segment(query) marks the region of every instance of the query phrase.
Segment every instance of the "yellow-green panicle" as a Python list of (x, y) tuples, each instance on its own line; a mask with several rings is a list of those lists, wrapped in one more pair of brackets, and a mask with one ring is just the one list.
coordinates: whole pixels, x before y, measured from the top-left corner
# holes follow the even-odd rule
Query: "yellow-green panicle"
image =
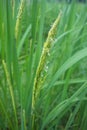
[(33, 102), (32, 106), (34, 107), (36, 99), (37, 99), (39, 93), (41, 88), (40, 89), (41, 83), (40, 85), (41, 79), (41, 73), (44, 68), (46, 61), (47, 57), (49, 54), (50, 49), (51, 47), (56, 34), (58, 24), (60, 20), (61, 16), (61, 11), (59, 15), (58, 16), (58, 17), (53, 24), (52, 27), (49, 32), (48, 35), (46, 42), (44, 44), (43, 49), (40, 60), (36, 73), (36, 75), (34, 83), (33, 95), (33, 99), (32, 104)]
[(20, 25), (21, 21), (24, 8), (25, 2), (25, 0), (22, 0), (20, 4), (18, 13), (16, 22), (15, 31), (15, 36), (16, 40), (17, 40), (19, 32)]

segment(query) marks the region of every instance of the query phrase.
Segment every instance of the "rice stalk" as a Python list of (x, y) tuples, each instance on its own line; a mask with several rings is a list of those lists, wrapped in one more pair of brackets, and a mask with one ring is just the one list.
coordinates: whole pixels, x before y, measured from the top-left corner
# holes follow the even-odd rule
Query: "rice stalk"
[(26, 120), (25, 114), (25, 110), (23, 108), (23, 114), (24, 126), (24, 130), (27, 130), (26, 123), (27, 123)]
[(12, 7), (12, 13), (14, 19), (15, 9), (15, 1), (13, 0), (11, 1)]

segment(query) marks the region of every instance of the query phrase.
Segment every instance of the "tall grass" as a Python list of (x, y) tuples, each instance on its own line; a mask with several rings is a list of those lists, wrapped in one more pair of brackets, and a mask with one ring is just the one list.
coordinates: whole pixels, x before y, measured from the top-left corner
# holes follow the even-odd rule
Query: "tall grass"
[[(87, 27), (87, 16), (86, 12), (87, 8), (87, 5), (77, 3), (73, 2), (71, 4), (63, 3), (49, 3), (45, 0), (37, 1), (39, 0), (30, 0), (30, 2), (26, 0), (21, 0), (20, 2), (17, 0), (1, 0), (0, 3), (0, 66), (0, 130), (63, 130), (86, 130), (87, 128), (87, 77)], [(62, 9), (62, 13), (59, 24), (54, 27), (57, 16), (60, 12)]]

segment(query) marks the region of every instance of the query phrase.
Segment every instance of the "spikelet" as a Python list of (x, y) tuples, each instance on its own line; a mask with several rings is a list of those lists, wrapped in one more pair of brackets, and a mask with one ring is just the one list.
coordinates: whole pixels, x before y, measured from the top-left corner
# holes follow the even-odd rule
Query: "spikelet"
[(17, 40), (19, 32), (20, 24), (22, 17), (23, 12), (25, 3), (25, 0), (21, 0), (21, 3), (20, 4), (18, 13), (16, 22), (15, 31), (15, 36), (16, 40)]
[(57, 29), (57, 27), (61, 17), (61, 12), (60, 12), (57, 19), (55, 21), (52, 26), (52, 27), (49, 32), (48, 35), (46, 42), (44, 44), (43, 49), (40, 60), (36, 73), (36, 75), (34, 83), (33, 93), (32, 106), (34, 109), (35, 101), (37, 98), (40, 91), (40, 84), (39, 86), (41, 79), (41, 73), (44, 68), (46, 61), (48, 54), (49, 56), (49, 51), (52, 45), (53, 41), (54, 40)]
[(16, 111), (16, 107), (14, 95), (13, 88), (10, 78), (10, 75), (8, 71), (7, 66), (4, 60), (2, 60), (3, 67), (5, 72), (7, 81), (9, 88), (9, 90), (12, 101), (13, 108), (15, 116), (15, 120), (18, 125), (17, 115), (16, 117), (17, 114)]
[(11, 83), (10, 76), (8, 71), (7, 66), (4, 60), (2, 61), (4, 69), (6, 76), (7, 81), (9, 88), (10, 93), (11, 95), (13, 107), (15, 114), (16, 112), (15, 102), (14, 98), (13, 87)]

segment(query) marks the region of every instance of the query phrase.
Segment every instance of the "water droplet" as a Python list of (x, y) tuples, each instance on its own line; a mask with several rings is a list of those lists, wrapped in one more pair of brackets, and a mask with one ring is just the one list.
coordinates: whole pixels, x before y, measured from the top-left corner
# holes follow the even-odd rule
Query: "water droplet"
[(48, 56), (50, 56), (50, 53), (48, 51)]
[(53, 42), (54, 41), (53, 38), (50, 38), (50, 42)]
[(41, 73), (41, 77), (43, 77), (43, 73)]
[(48, 70), (48, 66), (45, 66), (45, 72), (49, 71)]

